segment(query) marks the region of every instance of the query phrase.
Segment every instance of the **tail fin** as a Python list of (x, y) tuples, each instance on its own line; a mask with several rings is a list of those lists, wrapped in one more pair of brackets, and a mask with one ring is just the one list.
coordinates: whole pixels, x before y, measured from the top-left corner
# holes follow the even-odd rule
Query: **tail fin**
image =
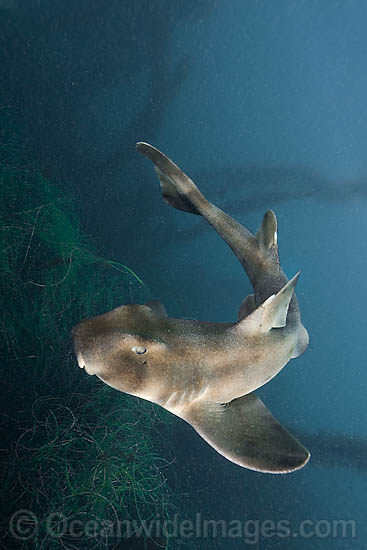
[(160, 151), (148, 143), (142, 142), (138, 142), (136, 145), (137, 150), (143, 154), (153, 162), (155, 166), (155, 170), (159, 178), (162, 191), (163, 198), (168, 204), (177, 209), (199, 215), (201, 214), (194, 202), (205, 200), (199, 190), (190, 178), (174, 163), (165, 155)]
[(184, 211), (195, 214), (200, 215), (200, 213), (197, 209), (186, 196), (180, 194), (173, 180), (167, 175), (163, 174), (158, 167), (155, 167), (155, 170), (159, 178), (162, 191), (162, 196), (166, 203), (175, 208)]
[(138, 142), (135, 148), (154, 163), (156, 171), (159, 177), (165, 201), (175, 208), (188, 212), (201, 215), (215, 230), (230, 247), (246, 271), (257, 296), (272, 294), (281, 288), (288, 280), (279, 267), (277, 240), (277, 224), (275, 215), (271, 210), (266, 213), (261, 227), (258, 232), (256, 237), (245, 227), (207, 200), (194, 183), (178, 166), (159, 150), (146, 142)]

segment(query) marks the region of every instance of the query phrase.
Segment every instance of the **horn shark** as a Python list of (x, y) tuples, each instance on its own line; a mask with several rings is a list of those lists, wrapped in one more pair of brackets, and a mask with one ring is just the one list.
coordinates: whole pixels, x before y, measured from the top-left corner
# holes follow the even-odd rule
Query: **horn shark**
[(278, 374), (288, 361), (301, 355), (308, 346), (308, 334), (301, 322), (299, 307), (294, 291), (299, 272), (289, 281), (279, 265), (277, 239), (277, 220), (273, 211), (267, 211), (260, 228), (255, 235), (207, 200), (188, 176), (163, 153), (147, 143), (139, 142), (136, 149), (153, 162), (160, 181), (164, 200), (174, 208), (202, 216), (228, 244), (246, 271), (254, 290), (241, 304), (238, 321), (231, 323), (215, 323), (184, 319), (168, 318), (164, 306), (158, 302), (150, 302), (144, 305), (124, 305), (104, 314), (80, 322), (73, 330), (74, 346), (79, 366), (91, 375), (95, 375), (113, 388), (158, 404), (189, 423), (214, 449), (229, 460), (245, 468), (268, 473), (287, 473), (301, 468), (308, 462), (310, 455), (307, 449), (282, 427), (253, 392)]

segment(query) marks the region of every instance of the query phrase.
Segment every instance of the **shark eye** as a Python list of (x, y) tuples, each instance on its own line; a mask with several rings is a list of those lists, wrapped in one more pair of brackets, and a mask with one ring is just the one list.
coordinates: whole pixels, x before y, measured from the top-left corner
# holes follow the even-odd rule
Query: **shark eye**
[(135, 353), (141, 355), (139, 354), (143, 354), (146, 353), (147, 349), (145, 347), (141, 346), (134, 346), (130, 349)]

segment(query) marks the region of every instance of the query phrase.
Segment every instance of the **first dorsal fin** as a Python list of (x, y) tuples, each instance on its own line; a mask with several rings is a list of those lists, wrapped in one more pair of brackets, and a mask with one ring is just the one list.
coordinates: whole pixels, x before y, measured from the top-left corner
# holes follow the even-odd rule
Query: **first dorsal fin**
[(288, 312), (289, 304), (293, 295), (294, 291), (300, 272), (298, 272), (278, 293), (272, 295), (252, 313), (241, 321), (239, 325), (248, 331), (259, 332), (267, 332), (273, 328), (280, 328), (285, 326)]

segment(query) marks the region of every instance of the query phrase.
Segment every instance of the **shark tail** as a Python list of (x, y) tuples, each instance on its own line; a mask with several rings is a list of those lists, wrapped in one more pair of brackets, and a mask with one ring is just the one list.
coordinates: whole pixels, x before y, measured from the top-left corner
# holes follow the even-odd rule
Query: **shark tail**
[[(255, 236), (242, 225), (207, 200), (192, 180), (170, 159), (155, 147), (145, 142), (138, 142), (136, 146), (137, 150), (153, 162), (155, 170), (159, 178), (164, 200), (173, 207), (180, 210), (200, 215), (210, 224), (231, 248), (246, 271), (257, 295), (260, 291), (262, 300), (277, 292), (286, 284), (288, 279), (280, 270), (279, 263), (277, 241), (277, 221), (273, 210), (268, 210), (265, 215), (261, 226)], [(269, 276), (274, 284), (268, 289)], [(258, 303), (258, 295), (255, 302)]]
[(205, 198), (194, 183), (178, 166), (159, 150), (149, 144), (139, 141), (136, 145), (137, 150), (143, 154), (153, 162), (155, 170), (159, 178), (162, 191), (162, 195), (165, 202), (176, 209), (198, 215), (201, 215), (200, 209), (200, 205), (207, 202)]
[(155, 170), (159, 178), (162, 191), (162, 196), (165, 202), (176, 209), (198, 215), (202, 215), (201, 214), (195, 205), (191, 201), (189, 198), (184, 195), (180, 194), (177, 188), (169, 177), (159, 170), (159, 168), (155, 167)]

